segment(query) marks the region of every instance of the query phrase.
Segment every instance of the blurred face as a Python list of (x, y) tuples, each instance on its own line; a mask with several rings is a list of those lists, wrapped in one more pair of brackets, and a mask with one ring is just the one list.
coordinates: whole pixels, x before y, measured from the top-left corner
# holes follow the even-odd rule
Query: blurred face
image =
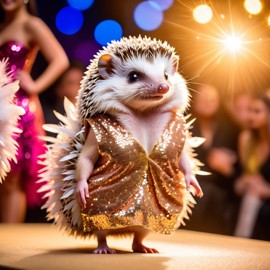
[(67, 72), (62, 79), (60, 84), (57, 90), (57, 93), (59, 97), (63, 97), (65, 96), (71, 101), (74, 103), (75, 103), (75, 98), (77, 95), (78, 91), (80, 87), (80, 82), (83, 76), (83, 71), (79, 69), (74, 69), (76, 68), (72, 69), (71, 69), (68, 71)]
[(249, 115), (250, 111), (251, 99), (250, 95), (246, 94), (241, 94), (243, 95), (240, 95), (235, 99), (234, 104), (232, 111), (233, 112), (233, 116), (239, 125), (245, 128), (246, 127), (248, 127), (249, 123)]
[(259, 129), (263, 128), (268, 127), (269, 123), (269, 110), (266, 105), (263, 101), (259, 99), (256, 99), (251, 102), (249, 117), (249, 120), (250, 128), (255, 129)]
[(16, 10), (22, 6), (24, 5), (24, 0), (0, 0), (0, 4), (3, 10), (6, 11), (12, 11)]
[(206, 117), (210, 117), (214, 116), (217, 112), (219, 107), (219, 99), (217, 91), (214, 87), (207, 85), (205, 85), (200, 88), (194, 97), (192, 107), (197, 116)]

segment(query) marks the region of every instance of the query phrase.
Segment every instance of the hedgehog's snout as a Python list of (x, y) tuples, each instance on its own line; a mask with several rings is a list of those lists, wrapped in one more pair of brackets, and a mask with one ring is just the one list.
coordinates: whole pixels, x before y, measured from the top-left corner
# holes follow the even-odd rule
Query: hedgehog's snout
[(169, 85), (165, 83), (160, 83), (162, 84), (159, 84), (157, 88), (157, 92), (160, 94), (166, 94), (169, 90)]

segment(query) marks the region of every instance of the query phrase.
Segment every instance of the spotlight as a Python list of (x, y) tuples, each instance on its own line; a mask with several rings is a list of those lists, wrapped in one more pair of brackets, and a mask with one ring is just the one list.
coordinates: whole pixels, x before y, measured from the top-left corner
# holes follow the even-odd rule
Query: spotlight
[(231, 35), (233, 36), (226, 36), (226, 37), (223, 41), (224, 44), (227, 49), (233, 52), (236, 52), (240, 50), (242, 46), (242, 42), (240, 37), (235, 36)]
[(193, 11), (193, 16), (195, 20), (199, 23), (204, 24), (208, 23), (212, 18), (213, 14), (211, 7), (210, 7), (207, 5), (198, 5)]
[(260, 0), (245, 0), (244, 2), (244, 6), (245, 8), (250, 14), (255, 15), (259, 14), (261, 12), (262, 8), (262, 4)]

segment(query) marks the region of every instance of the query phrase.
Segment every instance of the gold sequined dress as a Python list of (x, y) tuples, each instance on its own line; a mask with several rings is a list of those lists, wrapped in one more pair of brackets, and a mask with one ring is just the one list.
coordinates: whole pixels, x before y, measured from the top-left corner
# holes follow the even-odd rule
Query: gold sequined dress
[(87, 205), (81, 214), (84, 232), (90, 234), (97, 230), (114, 229), (118, 229), (133, 226), (141, 226), (152, 231), (160, 233), (169, 234), (179, 227), (180, 223), (188, 210), (188, 206), (192, 198), (190, 193), (186, 190), (183, 175), (179, 168), (179, 160), (186, 138), (186, 133), (185, 120), (182, 114), (177, 112), (173, 112), (170, 120), (164, 129), (163, 133), (149, 154), (148, 155), (138, 141), (113, 117), (101, 114), (86, 121), (94, 131), (98, 144), (100, 157), (88, 182), (90, 196), (87, 200)]

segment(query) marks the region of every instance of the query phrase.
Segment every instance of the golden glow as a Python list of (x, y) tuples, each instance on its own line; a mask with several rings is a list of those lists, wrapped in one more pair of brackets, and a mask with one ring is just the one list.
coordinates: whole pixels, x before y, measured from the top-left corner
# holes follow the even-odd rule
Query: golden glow
[(270, 14), (268, 17), (268, 24), (270, 27)]
[(185, 71), (194, 82), (194, 85), (205, 80), (220, 87), (220, 91), (226, 94), (234, 95), (238, 91), (256, 91), (265, 88), (265, 85), (269, 85), (270, 60), (269, 33), (269, 27), (262, 23), (262, 18), (253, 16), (246, 12), (243, 5), (244, 1), (236, 1), (232, 0), (216, 1), (209, 0), (213, 15), (211, 22), (207, 24), (201, 25), (195, 22), (190, 22), (190, 13), (194, 10), (193, 1), (185, 0), (177, 0), (181, 6), (181, 10), (184, 15), (179, 18), (179, 11), (175, 15), (175, 19), (170, 22), (172, 27), (176, 28), (174, 33), (178, 38), (178, 45), (182, 51), (182, 61)]
[(262, 9), (262, 4), (260, 0), (245, 0), (244, 5), (245, 9), (251, 14), (255, 15), (260, 13)]
[(193, 11), (193, 16), (194, 18), (198, 23), (205, 24), (211, 21), (213, 14), (212, 9), (207, 5), (198, 5)]
[(233, 52), (236, 52), (240, 50), (242, 46), (242, 42), (240, 37), (232, 35), (230, 36), (226, 36), (224, 40), (223, 41), (224, 44), (227, 49)]

